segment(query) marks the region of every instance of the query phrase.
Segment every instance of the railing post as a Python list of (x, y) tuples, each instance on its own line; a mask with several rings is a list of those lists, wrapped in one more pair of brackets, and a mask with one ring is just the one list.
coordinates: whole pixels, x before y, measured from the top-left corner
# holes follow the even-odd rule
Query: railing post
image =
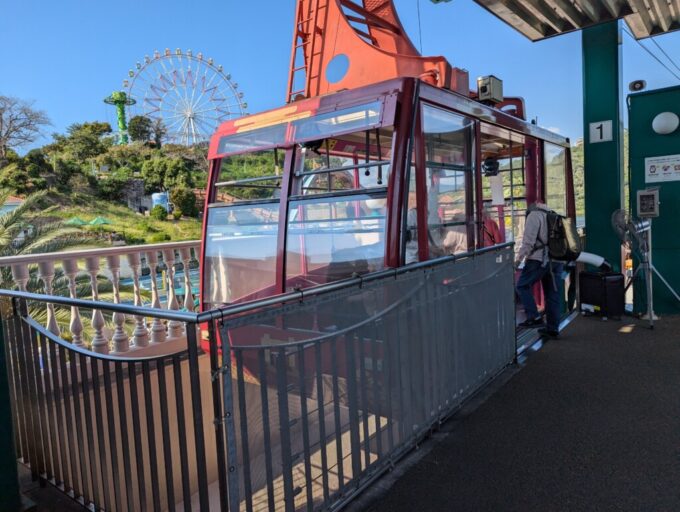
[[(174, 271), (175, 253), (174, 249), (168, 249), (163, 251), (164, 261), (167, 268), (167, 281), (168, 285), (167, 294), (167, 310), (178, 310), (179, 306), (175, 292), (174, 285), (175, 269)], [(175, 340), (183, 337), (183, 323), (175, 320), (170, 320), (168, 323), (168, 340)]]
[[(141, 262), (140, 253), (134, 252), (127, 255), (127, 258), (133, 274), (134, 298), (134, 302), (135, 306), (142, 307), (142, 303), (140, 287), (140, 280)], [(143, 347), (148, 346), (149, 340), (149, 334), (147, 329), (146, 320), (142, 315), (136, 315), (135, 318), (136, 326), (133, 335), (133, 342), (136, 347)]]
[[(79, 270), (77, 260), (75, 259), (64, 259), (62, 262), (62, 268), (68, 280), (68, 284), (70, 296), (73, 300), (77, 298), (76, 278)], [(71, 306), (71, 315), (69, 327), (71, 334), (73, 343), (78, 346), (82, 346), (83, 344), (82, 336), (83, 326), (80, 314), (79, 308), (75, 306)]]
[(16, 283), (20, 291), (27, 291), (26, 287), (30, 276), (29, 272), (28, 265), (23, 263), (18, 263), (20, 264), (12, 265), (11, 270), (13, 279)]
[[(92, 340), (91, 347), (93, 351), (100, 353), (108, 353), (109, 349), (108, 342), (103, 333), (103, 329), (105, 325), (105, 321), (102, 312), (98, 309), (93, 309), (91, 323), (95, 332)], [(99, 257), (95, 256), (86, 258), (86, 267), (90, 277), (93, 301), (99, 301), (97, 277), (99, 270)]]
[(10, 512), (21, 510), (21, 501), (17, 469), (16, 452), (14, 441), (13, 416), (10, 393), (10, 385), (8, 375), (8, 362), (4, 326), (7, 301), (3, 298), (0, 310), (0, 455), (0, 486), (1, 508)]
[[(152, 250), (146, 253), (146, 259), (151, 271), (150, 273), (152, 296), (152, 307), (156, 309), (161, 309), (161, 305), (159, 296), (156, 271), (157, 271), (158, 257), (156, 250)], [(152, 343), (160, 343), (166, 341), (166, 330), (165, 326), (159, 318), (154, 318), (152, 322), (151, 331), (151, 339)]]
[[(112, 318), (115, 325), (115, 330), (112, 339), (114, 352), (125, 352), (129, 351), (129, 339), (123, 328), (125, 321), (125, 314), (118, 312), (114, 312)], [(112, 255), (106, 257), (110, 272), (112, 273), (113, 295), (115, 305), (120, 303), (120, 256), (116, 255)]]
[[(45, 288), (45, 292), (48, 296), (53, 294), (52, 283), (55, 276), (54, 265), (54, 261), (42, 261), (38, 263), (39, 277), (43, 281)], [(48, 330), (57, 336), (59, 336), (60, 332), (55, 313), (54, 306), (52, 303), (47, 303), (46, 307), (47, 309), (47, 325)]]
[(186, 311), (193, 312), (194, 310), (194, 299), (192, 293), (192, 285), (189, 266), (191, 259), (191, 248), (181, 248), (179, 251), (184, 270), (184, 281), (185, 293), (183, 306)]

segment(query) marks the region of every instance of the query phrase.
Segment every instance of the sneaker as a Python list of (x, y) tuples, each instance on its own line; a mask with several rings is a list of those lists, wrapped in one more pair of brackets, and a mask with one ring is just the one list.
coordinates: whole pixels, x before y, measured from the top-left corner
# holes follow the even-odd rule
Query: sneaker
[(547, 329), (548, 328), (541, 328), (537, 330), (539, 331), (538, 332), (541, 336), (552, 339), (559, 339), (559, 331)]
[(538, 316), (538, 317), (531, 319), (526, 320), (518, 324), (519, 327), (535, 327), (541, 325), (543, 325), (543, 320), (541, 316)]

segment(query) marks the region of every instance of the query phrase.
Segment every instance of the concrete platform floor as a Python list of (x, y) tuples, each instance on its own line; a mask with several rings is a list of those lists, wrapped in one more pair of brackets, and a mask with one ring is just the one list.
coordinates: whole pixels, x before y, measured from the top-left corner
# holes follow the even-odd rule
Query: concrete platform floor
[(598, 319), (581, 317), (568, 326), (559, 340), (549, 342), (529, 359), (477, 408), (468, 407), (450, 421), (408, 461), (405, 466), (385, 478), (350, 508), (375, 512), (428, 511), (680, 511), (680, 317), (664, 317), (651, 332), (645, 322), (631, 319), (603, 322)]

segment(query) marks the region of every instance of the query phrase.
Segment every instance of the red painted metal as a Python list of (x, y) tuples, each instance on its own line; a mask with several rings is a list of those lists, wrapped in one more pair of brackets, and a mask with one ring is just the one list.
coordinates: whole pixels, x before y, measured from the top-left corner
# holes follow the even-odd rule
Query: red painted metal
[(416, 105), (416, 81), (405, 79), (402, 83), (402, 92), (400, 96), (398, 110), (399, 114), (396, 118), (392, 161), (392, 169), (388, 183), (387, 208), (388, 215), (386, 239), (386, 247), (385, 266), (396, 268), (402, 264), (401, 243), (403, 234), (403, 202), (408, 192), (407, 174), (406, 169), (410, 162), (410, 150), (414, 127), (413, 122)]
[[(469, 95), (469, 79), (467, 71), (452, 67), (443, 56), (422, 57), (406, 34), (398, 17), (392, 0), (364, 0), (360, 2), (349, 0), (298, 0), (296, 11), (287, 96), (287, 103), (299, 100), (366, 85), (397, 77), (414, 77), (436, 86), (450, 89), (465, 95)], [(333, 60), (347, 58), (346, 72), (336, 77), (329, 76), (329, 65)]]

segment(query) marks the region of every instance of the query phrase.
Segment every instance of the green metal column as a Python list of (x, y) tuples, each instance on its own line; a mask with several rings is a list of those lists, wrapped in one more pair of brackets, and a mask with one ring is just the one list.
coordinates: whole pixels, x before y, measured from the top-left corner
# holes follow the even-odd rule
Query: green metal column
[(623, 132), (621, 118), (621, 29), (619, 21), (613, 21), (582, 30), (584, 106), (584, 174), (587, 251), (605, 257), (616, 269), (620, 269), (620, 242), (613, 230), (610, 221), (612, 212), (621, 207), (623, 194), (622, 170), (623, 154)]

